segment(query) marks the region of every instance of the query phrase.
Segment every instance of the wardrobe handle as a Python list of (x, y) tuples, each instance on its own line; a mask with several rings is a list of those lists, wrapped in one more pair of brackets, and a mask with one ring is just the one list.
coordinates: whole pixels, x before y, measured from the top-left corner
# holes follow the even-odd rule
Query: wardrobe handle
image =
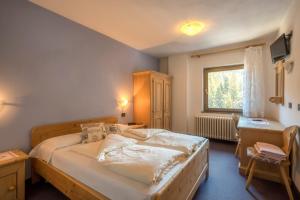
[(13, 191), (17, 188), (14, 186), (10, 186), (8, 189), (8, 191)]

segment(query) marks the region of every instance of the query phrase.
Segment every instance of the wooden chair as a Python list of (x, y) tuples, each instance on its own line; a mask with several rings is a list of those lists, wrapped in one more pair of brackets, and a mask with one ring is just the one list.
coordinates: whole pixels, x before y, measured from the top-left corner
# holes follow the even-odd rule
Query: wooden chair
[(258, 156), (258, 154), (253, 147), (248, 147), (247, 150), (247, 154), (250, 158), (246, 171), (246, 176), (248, 173), (250, 169), (250, 171), (249, 176), (248, 176), (246, 184), (246, 188), (247, 190), (249, 186), (253, 177), (254, 171), (255, 171), (256, 161), (266, 162), (271, 164), (279, 168), (280, 173), (288, 193), (289, 199), (294, 200), (293, 195), (290, 186), (288, 178), (288, 175), (286, 174), (285, 167), (290, 165), (289, 158), (290, 153), (294, 142), (295, 137), (298, 131), (298, 130), (297, 126), (292, 126), (287, 128), (286, 128), (283, 133), (283, 145), (282, 150), (285, 152), (286, 156), (286, 160), (284, 160), (280, 162), (276, 162), (267, 158), (261, 157), (263, 156)]
[(236, 148), (235, 152), (235, 156), (237, 156), (239, 151), (240, 145), (240, 140), (241, 142), (239, 132), (237, 125), (238, 126), (239, 119), (239, 115), (235, 114), (232, 114), (232, 117), (236, 132), (235, 131), (235, 136), (238, 142)]

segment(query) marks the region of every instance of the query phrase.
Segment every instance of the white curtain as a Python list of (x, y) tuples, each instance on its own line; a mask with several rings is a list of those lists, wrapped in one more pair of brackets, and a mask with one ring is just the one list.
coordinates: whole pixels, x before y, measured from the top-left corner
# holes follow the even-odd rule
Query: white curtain
[(263, 54), (263, 47), (259, 46), (257, 47), (250, 47), (245, 50), (244, 65), (244, 72), (243, 95), (243, 115), (247, 117), (264, 117), (264, 104), (265, 100), (264, 81), (264, 72), (263, 67), (264, 69)]

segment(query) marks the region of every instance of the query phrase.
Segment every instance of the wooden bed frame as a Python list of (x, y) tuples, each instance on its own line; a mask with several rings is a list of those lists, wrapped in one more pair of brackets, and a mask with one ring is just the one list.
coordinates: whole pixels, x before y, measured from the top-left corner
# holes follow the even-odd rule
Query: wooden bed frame
[[(182, 166), (180, 170), (170, 179), (160, 191), (154, 195), (152, 199), (157, 200), (169, 200), (184, 199), (188, 200), (192, 199), (200, 184), (204, 179), (208, 177), (208, 152), (209, 144), (207, 139), (195, 153), (194, 152)], [(105, 195), (98, 192), (58, 169), (37, 158), (31, 158), (32, 176), (32, 182), (34, 183), (43, 178), (71, 199), (78, 200), (105, 200), (109, 199)], [(108, 123), (117, 123), (117, 119), (114, 117), (102, 117), (104, 118), (99, 118), (75, 121), (36, 127), (32, 129), (32, 148), (47, 139), (58, 136), (80, 132), (81, 131), (80, 124), (101, 122)]]

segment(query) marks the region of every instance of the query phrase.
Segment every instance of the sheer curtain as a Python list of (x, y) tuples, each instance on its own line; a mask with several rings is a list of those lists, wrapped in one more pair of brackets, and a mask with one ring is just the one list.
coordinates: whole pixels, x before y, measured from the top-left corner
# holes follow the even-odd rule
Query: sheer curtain
[(247, 117), (264, 117), (264, 107), (265, 97), (264, 84), (263, 67), (264, 69), (263, 62), (263, 49), (262, 45), (257, 47), (250, 47), (245, 50), (244, 63), (244, 71), (243, 94), (243, 115)]

